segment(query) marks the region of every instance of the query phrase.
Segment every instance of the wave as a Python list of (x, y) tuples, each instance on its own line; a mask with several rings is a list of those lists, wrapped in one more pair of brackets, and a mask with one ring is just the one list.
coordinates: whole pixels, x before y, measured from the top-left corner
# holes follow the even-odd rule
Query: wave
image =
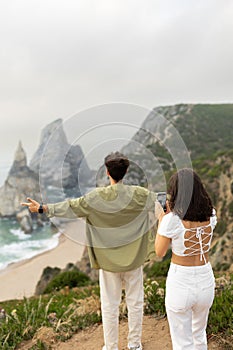
[(31, 234), (25, 234), (25, 232), (23, 230), (19, 229), (10, 229), (10, 232), (15, 236), (22, 240), (26, 240), (31, 238)]
[(57, 233), (49, 237), (40, 239), (36, 238), (33, 234), (31, 235), (26, 234), (19, 229), (10, 229), (11, 233), (19, 238), (19, 242), (12, 242), (5, 244), (1, 247), (1, 251), (0, 270), (5, 269), (9, 264), (19, 262), (23, 260), (29, 259), (37, 255), (55, 248), (59, 243), (59, 239), (60, 233)]

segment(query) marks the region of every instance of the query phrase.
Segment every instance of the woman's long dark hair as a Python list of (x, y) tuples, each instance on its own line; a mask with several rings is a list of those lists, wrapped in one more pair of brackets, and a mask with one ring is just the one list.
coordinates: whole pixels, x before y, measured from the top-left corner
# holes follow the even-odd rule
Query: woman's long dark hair
[(168, 187), (168, 198), (169, 204), (171, 211), (178, 215), (182, 220), (194, 221), (203, 222), (208, 220), (212, 215), (213, 210), (213, 206), (210, 198), (202, 183), (200, 177), (191, 169), (185, 168), (178, 171), (178, 172), (171, 176)]

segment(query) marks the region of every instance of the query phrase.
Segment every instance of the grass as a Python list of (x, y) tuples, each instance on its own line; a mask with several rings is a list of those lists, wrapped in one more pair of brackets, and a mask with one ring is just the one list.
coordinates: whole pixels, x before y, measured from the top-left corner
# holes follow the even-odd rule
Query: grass
[(14, 300), (1, 303), (0, 307), (5, 309), (6, 317), (1, 319), (0, 334), (0, 349), (15, 349), (22, 341), (32, 339), (37, 330), (43, 327), (51, 327), (54, 329), (57, 339), (61, 338), (64, 340), (70, 337), (75, 332), (101, 320), (100, 314), (94, 313), (81, 314), (74, 311), (78, 309), (79, 301), (82, 300), (99, 295), (99, 290), (98, 286), (88, 286), (90, 287), (75, 288), (71, 290), (66, 289), (61, 292), (45, 295), (39, 297), (25, 298), (22, 300)]
[[(66, 287), (59, 291), (37, 297), (26, 298), (22, 300), (14, 300), (0, 303), (0, 308), (5, 310), (6, 316), (5, 318), (0, 319), (0, 348), (4, 350), (15, 349), (23, 342), (32, 339), (37, 332), (44, 327), (52, 332), (50, 336), (55, 338), (55, 341), (60, 340), (64, 341), (68, 339), (79, 330), (96, 323), (101, 322), (100, 306), (99, 301), (99, 285), (88, 285), (90, 286), (72, 288)], [(233, 273), (230, 280), (227, 284), (221, 283), (217, 285), (215, 299), (209, 315), (209, 321), (207, 331), (208, 335), (218, 335), (223, 338), (232, 339), (232, 331), (233, 327), (232, 322), (233, 307), (232, 303), (233, 287)], [(145, 299), (145, 306), (144, 310), (145, 314), (150, 314), (161, 317), (166, 316), (165, 305), (165, 282), (169, 259), (160, 264), (156, 263), (149, 267), (145, 268), (146, 276), (144, 283)], [(36, 350), (49, 348), (41, 339), (37, 339), (37, 342), (30, 348)], [(215, 277), (224, 276), (223, 272)]]

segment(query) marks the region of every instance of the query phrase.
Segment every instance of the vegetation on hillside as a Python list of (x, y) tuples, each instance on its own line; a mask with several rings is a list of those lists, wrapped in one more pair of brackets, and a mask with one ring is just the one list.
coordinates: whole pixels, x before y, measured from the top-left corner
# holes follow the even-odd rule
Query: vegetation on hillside
[[(101, 317), (99, 295), (99, 285), (93, 285), (71, 288), (74, 285), (72, 277), (69, 285), (68, 275), (66, 276), (67, 286), (59, 291), (37, 297), (27, 298), (23, 300), (14, 300), (0, 303), (1, 316), (0, 321), (1, 325), (0, 330), (0, 347), (4, 350), (20, 348), (21, 343), (33, 339), (31, 349), (49, 349), (49, 345), (40, 336), (43, 330), (49, 337), (50, 342), (64, 341), (68, 339), (79, 330), (84, 328), (92, 324), (101, 322)], [(232, 338), (232, 319), (233, 307), (232, 303), (233, 283), (233, 275), (227, 277), (223, 275), (216, 275), (217, 279), (216, 294), (215, 300), (209, 316), (208, 335), (213, 335), (227, 338), (227, 344)], [(150, 314), (156, 317), (166, 317), (164, 300), (165, 296), (165, 278), (169, 263), (169, 259), (167, 259), (160, 263), (156, 262), (150, 266), (145, 267), (145, 271), (146, 275), (144, 284), (145, 296), (145, 314)], [(127, 312), (123, 293), (120, 317), (127, 317)]]
[[(231, 194), (233, 194), (232, 165), (233, 163), (233, 135), (232, 131), (233, 125), (233, 104), (212, 105), (208, 104), (199, 104), (195, 105), (179, 105), (168, 107), (159, 107), (159, 112), (172, 123), (182, 138), (190, 155), (193, 169), (198, 173), (205, 185), (215, 207), (218, 208), (218, 224), (214, 234), (223, 235), (230, 230), (233, 214), (233, 199), (223, 191), (225, 186), (231, 186)], [(162, 168), (167, 181), (176, 170), (176, 166), (165, 144), (164, 144), (147, 131), (143, 133), (148, 135), (140, 142), (147, 142), (146, 147), (155, 156)], [(151, 178), (152, 184), (162, 183), (157, 175)], [(144, 124), (146, 131), (146, 120)], [(223, 180), (228, 182), (223, 184)], [(168, 130), (165, 134), (169, 135)], [(137, 139), (138, 143), (141, 140)]]
[(206, 158), (219, 150), (226, 151), (233, 148), (232, 130), (233, 120), (233, 104), (198, 104), (193, 106), (190, 109), (174, 121), (174, 126), (177, 128), (187, 147), (191, 152), (191, 156), (193, 160), (202, 156)]

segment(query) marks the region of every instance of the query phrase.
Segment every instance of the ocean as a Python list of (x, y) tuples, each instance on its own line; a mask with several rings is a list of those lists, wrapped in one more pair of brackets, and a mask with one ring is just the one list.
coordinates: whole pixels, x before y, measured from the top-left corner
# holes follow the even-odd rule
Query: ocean
[(9, 264), (22, 261), (23, 260), (31, 258), (41, 253), (54, 248), (58, 245), (60, 233), (54, 233), (51, 228), (49, 223), (47, 223), (42, 227), (35, 227), (32, 234), (26, 234), (21, 230), (19, 225), (16, 220), (12, 219), (1, 218), (0, 221), (0, 270), (5, 269)]

